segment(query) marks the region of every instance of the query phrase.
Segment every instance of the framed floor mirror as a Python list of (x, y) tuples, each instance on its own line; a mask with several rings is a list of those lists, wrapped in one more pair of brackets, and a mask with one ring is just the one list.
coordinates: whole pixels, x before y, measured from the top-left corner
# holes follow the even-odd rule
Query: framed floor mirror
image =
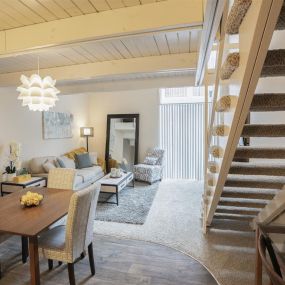
[(131, 171), (132, 173), (134, 165), (138, 163), (139, 132), (139, 114), (108, 114), (107, 117), (106, 147), (105, 155), (106, 169), (108, 173), (111, 171), (111, 168), (119, 168), (126, 172)]

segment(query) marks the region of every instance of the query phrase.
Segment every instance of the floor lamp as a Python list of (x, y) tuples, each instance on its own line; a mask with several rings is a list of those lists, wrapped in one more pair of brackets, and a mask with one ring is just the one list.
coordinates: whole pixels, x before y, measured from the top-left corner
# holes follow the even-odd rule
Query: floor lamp
[(81, 127), (80, 130), (80, 136), (82, 137), (86, 137), (86, 144), (87, 152), (89, 151), (88, 148), (88, 141), (89, 137), (94, 137), (94, 128), (92, 127)]

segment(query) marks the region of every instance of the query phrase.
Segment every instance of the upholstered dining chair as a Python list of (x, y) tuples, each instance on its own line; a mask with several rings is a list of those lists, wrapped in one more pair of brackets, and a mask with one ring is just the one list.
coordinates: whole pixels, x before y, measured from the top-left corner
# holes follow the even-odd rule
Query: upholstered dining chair
[[(0, 244), (4, 242), (12, 236), (8, 234), (1, 233), (0, 236)], [(1, 261), (0, 263), (0, 280), (2, 277), (2, 267), (1, 269), (2, 265), (1, 267)]]
[(75, 169), (63, 168), (55, 168), (50, 170), (48, 176), (48, 180), (47, 187), (49, 188), (64, 189), (68, 190), (68, 189), (72, 190), (73, 189), (76, 173)]
[[(54, 168), (49, 171), (47, 185), (48, 188), (62, 189), (65, 190), (71, 190), (74, 188), (74, 184), (76, 173), (75, 169), (63, 168)], [(51, 228), (60, 225), (65, 225), (67, 220), (67, 217), (65, 216), (51, 226)]]
[(39, 239), (39, 247), (42, 251), (44, 257), (48, 259), (49, 267), (50, 271), (53, 267), (53, 259), (68, 264), (68, 269), (70, 285), (75, 285), (74, 263), (78, 261), (85, 256), (85, 253), (88, 249), (89, 261), (92, 275), (95, 275), (95, 266), (93, 252), (93, 226), (98, 198), (100, 190), (100, 184), (96, 183), (87, 188), (74, 193), (71, 198), (68, 212), (67, 225), (65, 226), (61, 225), (53, 228), (43, 233)]

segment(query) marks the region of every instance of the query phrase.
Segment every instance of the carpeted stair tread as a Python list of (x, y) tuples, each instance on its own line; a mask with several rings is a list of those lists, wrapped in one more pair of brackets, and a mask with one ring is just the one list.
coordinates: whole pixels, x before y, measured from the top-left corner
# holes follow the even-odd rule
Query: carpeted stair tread
[(260, 146), (256, 147), (250, 146), (240, 146), (242, 147), (237, 147), (234, 158), (239, 159), (259, 158), (276, 159), (281, 159), (285, 158), (285, 147), (264, 147)]
[(281, 189), (285, 184), (285, 177), (281, 176), (277, 176), (247, 175), (228, 175), (225, 185), (227, 187), (237, 187), (256, 188), (277, 189)]
[(252, 229), (248, 221), (237, 220), (233, 220), (229, 222), (226, 218), (225, 220), (220, 219), (216, 219), (214, 218), (212, 222), (211, 227), (216, 229), (223, 230), (238, 231), (238, 232), (242, 231), (247, 232), (252, 232)]
[(262, 77), (267, 77), (284, 76), (285, 74), (285, 49), (278, 49), (274, 50), (268, 50), (266, 58), (262, 69), (261, 76)]
[(284, 137), (285, 135), (285, 124), (245, 124), (241, 135), (243, 137)]
[(251, 113), (252, 112), (256, 112), (275, 111), (281, 111), (285, 110), (285, 94), (283, 93), (269, 93), (267, 94), (255, 94), (252, 101), (250, 108)]
[(239, 63), (240, 57), (238, 52), (229, 53), (226, 59), (221, 68), (220, 75), (221, 80), (225, 80), (230, 78), (234, 71), (239, 67)]
[(263, 208), (267, 205), (267, 201), (263, 200), (252, 199), (248, 199), (238, 198), (239, 199), (233, 198), (221, 198), (219, 202), (219, 205), (223, 206), (227, 206), (231, 207), (231, 206), (235, 207), (248, 208)]
[(285, 176), (285, 164), (277, 163), (268, 163), (248, 162), (232, 162), (229, 172), (231, 174), (253, 175), (261, 175), (280, 176)]
[(234, 220), (249, 221), (251, 222), (255, 217), (255, 215), (243, 215), (235, 214), (219, 213), (215, 213), (214, 218), (214, 219), (229, 220)]
[(277, 23), (275, 29), (278, 30), (284, 30), (285, 28), (285, 2), (283, 2), (283, 5), (281, 9)]
[(219, 206), (219, 204), (216, 210), (216, 214), (217, 213), (240, 215), (250, 215), (257, 216), (261, 209), (255, 208), (245, 208), (231, 207)]
[(221, 197), (230, 198), (236, 198), (253, 199), (257, 199), (272, 200), (277, 192), (278, 190), (271, 189), (249, 188), (228, 187), (224, 187)]
[(229, 14), (227, 19), (226, 26), (226, 33), (231, 34), (238, 34), (239, 30), (239, 28), (252, 2), (252, 0), (235, 0), (232, 6)]

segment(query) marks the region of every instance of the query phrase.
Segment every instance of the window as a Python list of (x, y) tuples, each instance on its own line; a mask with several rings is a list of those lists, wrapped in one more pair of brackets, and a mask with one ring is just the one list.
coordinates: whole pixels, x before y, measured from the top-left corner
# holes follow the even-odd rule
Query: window
[(166, 164), (164, 170), (164, 178), (193, 179), (199, 180), (203, 179), (204, 159), (204, 92), (204, 88), (192, 87), (185, 87), (181, 88), (169, 88), (160, 90), (160, 147), (166, 150)]

